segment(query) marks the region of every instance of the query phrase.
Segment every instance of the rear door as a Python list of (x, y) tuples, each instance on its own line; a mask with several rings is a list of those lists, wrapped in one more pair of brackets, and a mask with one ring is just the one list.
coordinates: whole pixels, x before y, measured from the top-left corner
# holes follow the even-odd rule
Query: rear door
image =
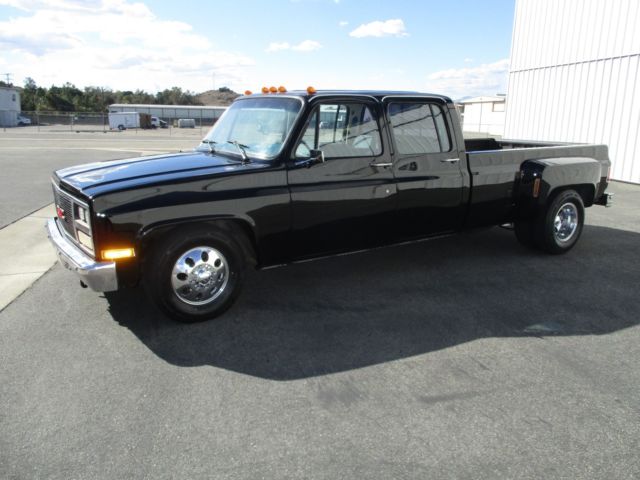
[[(395, 206), (396, 188), (391, 166), (391, 160), (388, 146), (384, 144), (381, 132), (381, 112), (379, 103), (364, 96), (360, 101), (350, 97), (328, 99), (316, 98), (303, 131), (293, 150), (288, 176), (292, 202), (292, 252), (295, 259), (364, 248), (386, 243)], [(309, 167), (305, 162), (311, 155), (311, 150), (323, 151), (325, 161)]]
[(461, 229), (465, 213), (465, 205), (463, 201), (463, 160), (456, 146), (449, 111), (446, 104), (435, 98), (386, 97), (383, 102), (393, 143), (393, 169), (397, 183), (398, 193), (398, 203), (396, 221), (396, 231), (402, 238), (414, 238)]

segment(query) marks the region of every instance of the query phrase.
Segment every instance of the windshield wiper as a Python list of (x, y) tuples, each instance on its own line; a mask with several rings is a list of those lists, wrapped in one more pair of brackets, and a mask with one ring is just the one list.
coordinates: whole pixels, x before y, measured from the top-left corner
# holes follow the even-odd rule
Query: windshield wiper
[(200, 142), (206, 144), (207, 144), (209, 148), (209, 153), (215, 153), (214, 145), (215, 145), (218, 143), (212, 140), (204, 139)]
[(242, 158), (242, 162), (243, 164), (251, 162), (246, 152), (246, 150), (250, 148), (250, 147), (239, 143), (239, 142), (235, 140), (226, 142), (235, 145), (241, 153)]

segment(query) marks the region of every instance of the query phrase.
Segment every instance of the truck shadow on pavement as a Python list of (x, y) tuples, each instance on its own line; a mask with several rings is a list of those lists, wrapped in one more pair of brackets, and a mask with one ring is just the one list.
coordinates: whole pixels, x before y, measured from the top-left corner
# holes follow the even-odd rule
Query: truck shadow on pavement
[(636, 289), (640, 279), (640, 234), (601, 227), (586, 226), (579, 244), (565, 256), (551, 256), (530, 251), (517, 244), (512, 233), (498, 229), (379, 250), (249, 274), (243, 292), (236, 304), (218, 320), (188, 325), (178, 324), (166, 318), (147, 300), (140, 288), (107, 295), (112, 317), (136, 335), (155, 355), (176, 366), (208, 365), (267, 379), (291, 380), (350, 370), (431, 352), (486, 337), (606, 334), (639, 324), (640, 310)]

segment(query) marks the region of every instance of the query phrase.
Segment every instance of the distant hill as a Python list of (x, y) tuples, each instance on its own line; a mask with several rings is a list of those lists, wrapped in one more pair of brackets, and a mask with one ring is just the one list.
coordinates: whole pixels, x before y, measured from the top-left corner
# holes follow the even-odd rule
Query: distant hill
[(224, 87), (218, 90), (210, 90), (197, 94), (194, 98), (197, 103), (200, 103), (206, 106), (227, 106), (231, 104), (235, 98), (241, 95)]

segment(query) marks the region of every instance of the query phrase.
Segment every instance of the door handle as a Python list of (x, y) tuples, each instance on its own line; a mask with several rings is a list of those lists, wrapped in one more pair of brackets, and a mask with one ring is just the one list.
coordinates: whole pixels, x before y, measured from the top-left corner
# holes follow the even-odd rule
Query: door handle
[(450, 163), (450, 164), (459, 162), (459, 158), (450, 158), (448, 159), (444, 159), (440, 161), (443, 163)]
[(376, 167), (380, 167), (385, 168), (390, 167), (394, 164), (391, 162), (384, 162), (378, 163), (374, 162), (369, 164), (371, 165), (369, 166)]

